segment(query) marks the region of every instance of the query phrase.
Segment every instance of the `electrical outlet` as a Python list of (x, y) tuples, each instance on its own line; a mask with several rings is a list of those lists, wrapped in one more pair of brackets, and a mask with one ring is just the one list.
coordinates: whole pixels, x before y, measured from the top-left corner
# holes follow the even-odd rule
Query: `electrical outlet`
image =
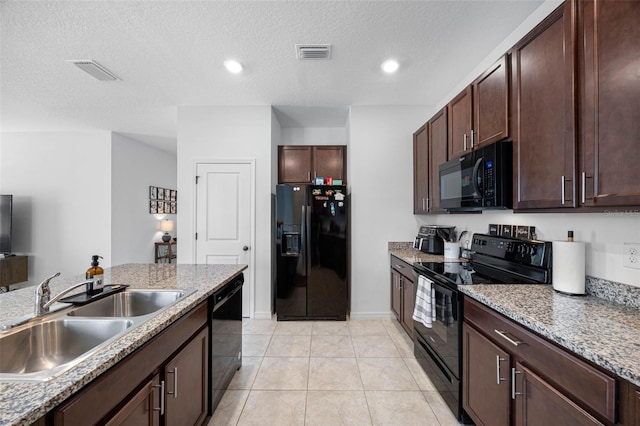
[(640, 269), (640, 243), (629, 243), (625, 242), (623, 246), (623, 266), (629, 268)]

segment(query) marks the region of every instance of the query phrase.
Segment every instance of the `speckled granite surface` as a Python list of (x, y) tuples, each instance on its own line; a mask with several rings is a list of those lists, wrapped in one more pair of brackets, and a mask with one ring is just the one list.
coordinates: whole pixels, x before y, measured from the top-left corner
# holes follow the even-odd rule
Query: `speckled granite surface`
[(617, 303), (640, 309), (640, 287), (614, 282), (590, 276), (586, 276), (586, 284), (585, 289), (587, 294)]
[(413, 242), (388, 242), (388, 250), (390, 254), (410, 264), (414, 262), (436, 262), (443, 261), (444, 259), (443, 255), (436, 255), (424, 253), (413, 248)]
[[(186, 297), (171, 307), (115, 341), (94, 355), (48, 382), (0, 382), (0, 425), (27, 425), (31, 424), (92, 380), (149, 340), (207, 298), (218, 288), (229, 281), (242, 270), (246, 269), (246, 265), (186, 265), (164, 264), (132, 264), (105, 268), (105, 284), (115, 283), (128, 284), (132, 288), (146, 288), (196, 290), (193, 294)], [(29, 313), (33, 310), (33, 287), (0, 294), (0, 322)], [(84, 275), (51, 281), (51, 289), (53, 296), (73, 284), (84, 279)]]
[(561, 346), (583, 357), (640, 387), (640, 309), (619, 304), (593, 296), (569, 296), (555, 292), (550, 285), (463, 285), (459, 287), (463, 293), (479, 301), (519, 323), (557, 343)]

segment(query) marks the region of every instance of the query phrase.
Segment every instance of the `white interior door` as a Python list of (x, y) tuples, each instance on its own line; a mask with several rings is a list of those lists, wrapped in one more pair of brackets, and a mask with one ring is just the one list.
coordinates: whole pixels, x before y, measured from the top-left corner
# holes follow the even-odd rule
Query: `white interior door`
[(196, 169), (197, 176), (196, 201), (196, 263), (201, 264), (247, 264), (249, 269), (245, 270), (245, 281), (243, 289), (243, 316), (250, 316), (253, 308), (251, 304), (253, 288), (253, 258), (252, 243), (254, 235), (252, 216), (253, 202), (253, 161), (244, 162), (222, 162), (198, 163)]

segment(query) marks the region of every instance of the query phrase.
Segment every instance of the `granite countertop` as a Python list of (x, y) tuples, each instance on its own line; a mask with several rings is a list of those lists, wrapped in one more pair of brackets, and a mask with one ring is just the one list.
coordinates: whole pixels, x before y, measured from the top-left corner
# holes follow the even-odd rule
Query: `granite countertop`
[[(206, 299), (215, 291), (245, 269), (247, 265), (192, 265), (160, 264), (127, 264), (105, 269), (105, 284), (128, 284), (130, 288), (145, 289), (149, 288), (191, 290), (195, 291), (158, 315), (150, 319), (70, 369), (49, 381), (41, 382), (0, 382), (0, 425), (27, 425), (33, 423), (63, 401), (177, 320)], [(0, 323), (33, 312), (34, 286), (0, 295)], [(50, 284), (52, 296), (74, 284), (84, 280), (84, 275), (55, 279)]]
[(569, 296), (554, 291), (551, 285), (515, 285), (496, 284), (492, 285), (462, 285), (458, 287), (463, 293), (482, 303), (567, 349), (640, 387), (640, 310), (635, 307), (623, 305), (592, 296)]
[(428, 254), (415, 249), (413, 247), (411, 242), (388, 242), (388, 250), (390, 254), (410, 264), (414, 262), (442, 262), (444, 259), (443, 255)]

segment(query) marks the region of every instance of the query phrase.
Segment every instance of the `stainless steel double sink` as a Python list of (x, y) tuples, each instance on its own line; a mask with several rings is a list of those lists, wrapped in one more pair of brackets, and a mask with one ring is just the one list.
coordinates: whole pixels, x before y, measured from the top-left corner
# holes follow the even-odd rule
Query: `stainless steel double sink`
[(0, 381), (45, 381), (57, 376), (100, 350), (112, 342), (170, 307), (194, 291), (168, 290), (141, 290), (127, 289), (82, 306), (68, 309), (36, 318), (22, 325), (0, 333)]

